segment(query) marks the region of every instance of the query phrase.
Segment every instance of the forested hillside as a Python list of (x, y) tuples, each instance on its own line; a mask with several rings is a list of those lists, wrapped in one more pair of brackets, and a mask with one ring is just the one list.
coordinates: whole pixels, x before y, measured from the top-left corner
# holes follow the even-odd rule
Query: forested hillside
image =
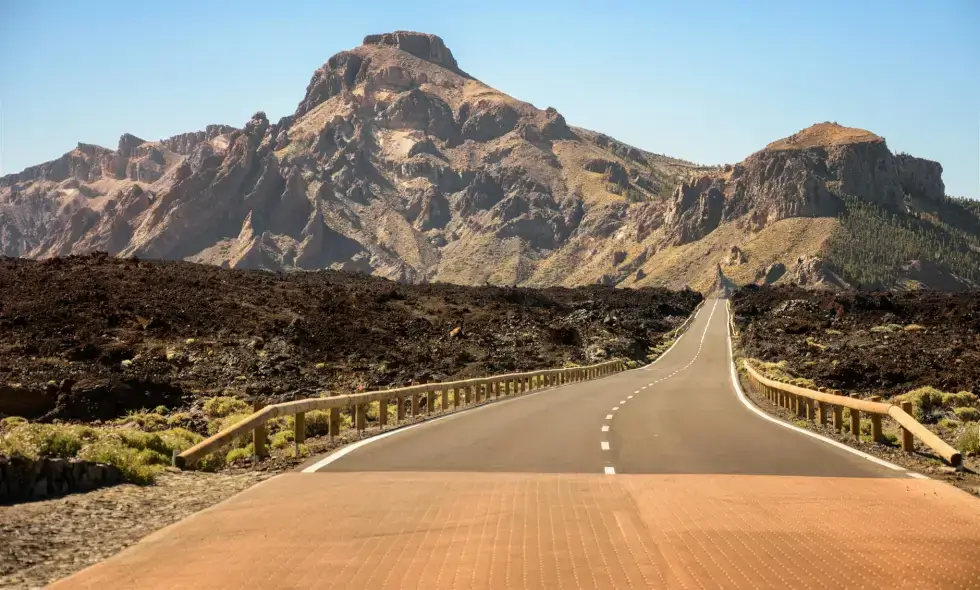
[(906, 212), (894, 212), (851, 196), (844, 198), (845, 210), (840, 217), (840, 224), (830, 237), (824, 253), (828, 267), (853, 286), (873, 288), (916, 287), (921, 283), (935, 284), (937, 274), (946, 275), (946, 288), (960, 288), (980, 285), (980, 235), (975, 231), (980, 225), (980, 203), (967, 199), (946, 197), (927, 206), (920, 203), (906, 202)]

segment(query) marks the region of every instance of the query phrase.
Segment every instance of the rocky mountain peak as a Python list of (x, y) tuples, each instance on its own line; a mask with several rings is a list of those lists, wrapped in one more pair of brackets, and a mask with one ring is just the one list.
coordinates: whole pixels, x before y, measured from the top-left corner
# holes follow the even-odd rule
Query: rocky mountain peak
[(862, 129), (845, 127), (835, 122), (825, 122), (815, 124), (790, 136), (768, 144), (765, 149), (770, 151), (783, 150), (797, 150), (862, 143), (884, 143), (884, 139), (878, 135)]
[(458, 65), (450, 50), (439, 36), (424, 33), (408, 31), (396, 31), (389, 33), (367, 35), (363, 41), (363, 45), (376, 45), (394, 47), (419, 58), (442, 66), (455, 71), (459, 71)]

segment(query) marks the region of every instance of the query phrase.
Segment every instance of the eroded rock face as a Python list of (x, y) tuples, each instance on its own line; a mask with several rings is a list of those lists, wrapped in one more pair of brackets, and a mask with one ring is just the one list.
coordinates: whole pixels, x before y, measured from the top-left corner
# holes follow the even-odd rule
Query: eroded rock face
[[(492, 89), (461, 71), (448, 47), (436, 36), (399, 31), (366, 37), (364, 45), (335, 55), (315, 71), (295, 112), (273, 123), (260, 111), (240, 128), (218, 125), (156, 141), (123, 134), (115, 151), (83, 143), (59, 159), (0, 179), (0, 254), (43, 258), (102, 249), (113, 255), (190, 260), (237, 268), (298, 269), (336, 268), (369, 272), (397, 280), (544, 285), (664, 280), (656, 275), (660, 253), (705, 238), (728, 223), (750, 234), (789, 217), (836, 217), (845, 194), (891, 208), (912, 192), (925, 201), (943, 194), (940, 165), (890, 153), (881, 137), (825, 123), (775, 143), (734, 166), (707, 168), (646, 152), (601, 134), (570, 126), (555, 108), (541, 110)], [(714, 281), (720, 256), (693, 249), (688, 267), (704, 269), (707, 281)], [(820, 272), (809, 262), (792, 272), (808, 281)], [(744, 264), (736, 245), (727, 264)], [(683, 271), (672, 278), (678, 287), (689, 282)], [(947, 206), (944, 221), (958, 223)], [(724, 248), (742, 242), (725, 237)]]
[(439, 65), (454, 71), (459, 71), (457, 63), (451, 52), (440, 37), (434, 35), (407, 31), (398, 31), (391, 33), (369, 35), (364, 38), (363, 45), (378, 45), (392, 47), (399, 49), (422, 59)]

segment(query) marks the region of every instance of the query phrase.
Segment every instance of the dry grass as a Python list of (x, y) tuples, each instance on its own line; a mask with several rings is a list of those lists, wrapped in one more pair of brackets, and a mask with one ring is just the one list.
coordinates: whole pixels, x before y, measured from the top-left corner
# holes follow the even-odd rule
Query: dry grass
[(854, 128), (845, 127), (835, 123), (826, 122), (816, 124), (788, 137), (770, 143), (765, 149), (770, 150), (784, 150), (803, 149), (836, 145), (871, 142), (884, 142), (883, 138), (865, 130)]

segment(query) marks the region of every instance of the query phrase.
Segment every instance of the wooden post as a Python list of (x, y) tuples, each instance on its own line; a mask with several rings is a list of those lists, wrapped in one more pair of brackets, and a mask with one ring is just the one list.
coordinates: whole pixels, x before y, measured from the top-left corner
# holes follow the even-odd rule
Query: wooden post
[(472, 403), (472, 387), (468, 385), (463, 387), (464, 393), (464, 405), (468, 405)]
[(388, 400), (387, 398), (379, 400), (379, 426), (382, 430), (387, 424), (388, 410)]
[(850, 411), (850, 420), (851, 432), (853, 436), (856, 440), (860, 440), (860, 417), (861, 411), (851, 408)]
[(454, 387), (452, 395), (453, 399), (453, 408), (458, 410), (460, 399), (459, 400), (460, 392), (459, 387)]
[[(912, 432), (902, 426), (901, 430), (902, 434), (902, 450), (911, 454), (914, 450), (914, 440)], [(913, 413), (913, 407), (912, 402), (906, 401), (901, 403), (901, 409), (911, 416)]]
[[(329, 408), (329, 435), (332, 440), (339, 434), (340, 426), (340, 416), (341, 408)], [(337, 396), (339, 393), (333, 391), (329, 393), (331, 397)]]
[[(266, 457), (268, 453), (266, 448), (267, 438), (267, 430), (265, 424), (261, 424), (253, 430), (253, 454), (255, 458), (260, 459)], [(259, 411), (265, 406), (265, 402), (255, 402), (253, 405), (253, 411)]]
[(843, 410), (842, 406), (834, 405), (833, 408), (833, 427), (838, 433), (842, 433), (844, 431), (843, 416)]
[(828, 419), (827, 404), (821, 401), (817, 403), (817, 411), (819, 424), (824, 425), (828, 424)]
[(299, 445), (305, 442), (306, 428), (305, 412), (298, 412), (294, 418), (294, 441), (296, 453), (296, 456), (299, 456)]
[(805, 404), (806, 416), (807, 420), (813, 421), (815, 419), (814, 404), (814, 400), (810, 398), (805, 398)]
[(413, 418), (417, 417), (419, 413), (419, 394), (416, 392), (411, 394), (411, 414)]
[[(882, 415), (870, 413), (870, 418), (872, 425), (872, 433), (871, 437), (872, 441), (878, 443), (883, 442), (884, 439), (882, 431)], [(874, 396), (869, 399), (874, 402), (881, 402), (881, 396)]]
[(354, 410), (355, 412), (354, 421), (356, 429), (359, 433), (363, 431), (365, 427), (366, 413), (367, 408), (366, 404), (360, 404), (355, 406)]
[(406, 408), (405, 399), (401, 397), (397, 398), (397, 407), (396, 414), (398, 423), (404, 422), (406, 415)]
[(449, 388), (445, 388), (441, 390), (441, 410), (444, 412), (448, 410), (449, 404)]

